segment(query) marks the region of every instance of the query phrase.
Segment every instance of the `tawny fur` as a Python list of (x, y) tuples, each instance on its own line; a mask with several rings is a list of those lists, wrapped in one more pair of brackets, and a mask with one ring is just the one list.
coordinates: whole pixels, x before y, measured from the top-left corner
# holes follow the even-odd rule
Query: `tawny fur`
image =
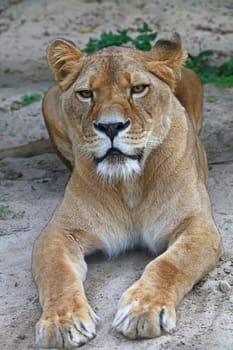
[[(40, 303), (44, 311), (36, 327), (36, 341), (40, 346), (72, 348), (84, 344), (95, 336), (97, 317), (88, 303), (82, 284), (87, 270), (84, 256), (101, 249), (111, 256), (139, 245), (149, 249), (156, 257), (145, 269), (140, 279), (131, 286), (122, 296), (113, 326), (128, 338), (151, 338), (173, 330), (176, 325), (175, 307), (197, 281), (215, 266), (223, 251), (220, 238), (211, 214), (211, 208), (207, 190), (207, 168), (206, 155), (197, 135), (201, 127), (202, 115), (202, 87), (199, 78), (191, 71), (182, 67), (186, 54), (176, 34), (170, 41), (160, 40), (151, 51), (146, 53), (133, 49), (111, 47), (86, 57), (72, 43), (61, 40), (53, 41), (48, 50), (48, 60), (59, 85), (47, 91), (43, 104), (43, 112), (50, 136), (58, 155), (73, 170), (64, 197), (48, 225), (35, 242), (33, 253), (33, 274), (39, 289)], [(103, 124), (118, 123), (119, 131), (112, 139), (103, 132)], [(111, 155), (104, 157), (112, 145), (122, 151), (125, 155)], [(91, 91), (93, 98), (85, 98), (79, 91)]]

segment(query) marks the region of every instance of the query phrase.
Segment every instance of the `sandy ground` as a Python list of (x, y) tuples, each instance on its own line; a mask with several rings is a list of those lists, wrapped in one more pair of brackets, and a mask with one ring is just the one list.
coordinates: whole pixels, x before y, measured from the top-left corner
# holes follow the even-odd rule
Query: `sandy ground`
[[(122, 1), (81, 1), (77, 0), (35, 1), (4, 1), (0, 2), (0, 85), (0, 107), (8, 108), (24, 94), (44, 91), (54, 83), (45, 61), (45, 50), (48, 43), (55, 37), (64, 37), (74, 41), (82, 48), (90, 36), (97, 37), (104, 30), (112, 30), (130, 28), (130, 33), (134, 35), (136, 27), (147, 21), (160, 35), (175, 31), (180, 32), (189, 51), (195, 54), (201, 49), (210, 48), (216, 50), (215, 64), (231, 56), (233, 34), (232, 21), (233, 9), (231, 0), (219, 1), (164, 0), (150, 1), (134, 0)], [(223, 240), (225, 254), (215, 269), (206, 276), (183, 300), (177, 310), (177, 331), (172, 335), (166, 335), (157, 339), (138, 341), (128, 341), (111, 329), (111, 324), (121, 293), (134, 281), (139, 277), (146, 264), (152, 258), (145, 252), (131, 252), (111, 261), (101, 256), (95, 256), (88, 259), (89, 267), (88, 279), (85, 283), (88, 298), (93, 307), (102, 320), (97, 337), (83, 348), (90, 349), (129, 349), (175, 349), (222, 349), (233, 350), (233, 237), (232, 233), (233, 221), (232, 205), (233, 191), (233, 119), (232, 88), (220, 89), (213, 86), (205, 86), (204, 105), (204, 126), (201, 137), (206, 147), (209, 159), (209, 190), (213, 205), (213, 212)], [(4, 350), (15, 350), (36, 349), (34, 342), (34, 326), (40, 315), (40, 309), (37, 290), (31, 277), (31, 254), (33, 242), (47, 222), (62, 196), (69, 173), (53, 153), (25, 159), (5, 159), (0, 162), (0, 205), (8, 206), (12, 212), (7, 220), (0, 220), (0, 348)], [(41, 102), (16, 110), (0, 111), (0, 148), (21, 144), (47, 136), (41, 113)]]

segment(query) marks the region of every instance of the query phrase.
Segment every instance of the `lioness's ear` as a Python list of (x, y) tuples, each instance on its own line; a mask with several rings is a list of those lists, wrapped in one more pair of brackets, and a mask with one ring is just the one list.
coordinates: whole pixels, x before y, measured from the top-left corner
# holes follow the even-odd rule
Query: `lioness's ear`
[(48, 48), (47, 53), (47, 58), (52, 71), (54, 75), (62, 90), (66, 90), (73, 82), (77, 76), (81, 68), (83, 55), (81, 51), (71, 42), (62, 39), (58, 39), (53, 41)]
[(148, 68), (150, 72), (151, 72), (167, 83), (173, 91), (175, 89), (176, 83), (181, 77), (181, 67), (187, 57), (187, 53), (182, 47), (180, 38), (179, 34), (175, 33), (169, 40), (161, 39), (157, 41), (153, 49), (151, 50), (150, 55), (151, 60), (148, 64)]

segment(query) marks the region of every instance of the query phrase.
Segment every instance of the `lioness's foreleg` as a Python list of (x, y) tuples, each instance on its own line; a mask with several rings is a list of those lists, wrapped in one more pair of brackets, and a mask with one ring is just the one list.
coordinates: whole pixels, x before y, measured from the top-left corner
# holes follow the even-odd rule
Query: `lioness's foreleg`
[(216, 265), (216, 263), (222, 253), (221, 242), (217, 231), (213, 223), (198, 218), (194, 218), (183, 231), (167, 251), (147, 265), (141, 278), (132, 285), (122, 296), (119, 305), (118, 311), (113, 322), (113, 326), (127, 337), (132, 339), (139, 338), (150, 338), (158, 336), (163, 332), (170, 332), (176, 327), (176, 316), (175, 307), (186, 293), (191, 289), (194, 284), (212, 268)]
[(96, 327), (97, 317), (89, 305), (85, 295), (82, 282), (85, 278), (86, 272), (86, 265), (84, 258), (85, 249), (78, 239), (78, 232), (75, 236), (65, 232), (61, 232), (50, 225), (38, 238), (35, 243), (33, 253), (33, 274), (39, 289), (39, 293), (40, 301), (43, 311), (42, 315), (36, 327), (36, 344), (45, 347), (70, 348), (80, 346), (87, 342), (96, 335)]

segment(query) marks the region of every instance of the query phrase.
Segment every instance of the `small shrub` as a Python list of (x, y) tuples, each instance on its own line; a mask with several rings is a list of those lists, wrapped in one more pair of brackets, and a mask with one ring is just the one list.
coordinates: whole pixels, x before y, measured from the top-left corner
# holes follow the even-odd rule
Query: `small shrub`
[(32, 94), (28, 95), (25, 95), (22, 97), (20, 102), (23, 107), (31, 104), (35, 102), (37, 102), (41, 101), (42, 97), (42, 95), (40, 94)]
[(1, 204), (0, 207), (0, 220), (4, 220), (11, 219), (20, 218), (24, 217), (25, 213), (26, 213), (25, 210), (23, 210), (15, 212), (10, 209), (8, 205), (5, 205)]

